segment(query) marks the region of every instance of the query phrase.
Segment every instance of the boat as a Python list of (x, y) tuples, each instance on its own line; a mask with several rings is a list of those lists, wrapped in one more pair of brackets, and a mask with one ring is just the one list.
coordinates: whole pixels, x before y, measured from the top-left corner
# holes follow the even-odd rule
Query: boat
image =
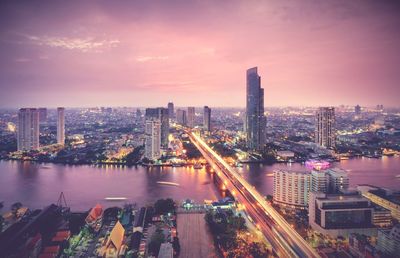
[(165, 185), (174, 186), (181, 186), (177, 183), (164, 181), (157, 181), (157, 184)]
[(182, 167), (183, 165), (184, 164), (178, 163), (172, 163), (172, 167)]
[(120, 201), (127, 200), (127, 198), (125, 197), (105, 197), (107, 198), (103, 198), (107, 201)]
[(201, 163), (195, 163), (193, 167), (195, 168), (193, 169), (202, 169), (202, 167), (203, 167)]

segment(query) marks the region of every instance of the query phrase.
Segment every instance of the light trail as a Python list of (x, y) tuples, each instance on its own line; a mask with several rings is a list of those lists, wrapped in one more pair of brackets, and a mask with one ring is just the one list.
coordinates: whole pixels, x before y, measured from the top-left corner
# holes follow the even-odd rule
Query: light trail
[(223, 173), (216, 173), (220, 176), (223, 175), (230, 180), (232, 187), (237, 189), (242, 202), (247, 203), (246, 210), (251, 210), (249, 215), (251, 215), (256, 222), (260, 222), (266, 225), (262, 227), (264, 234), (271, 243), (279, 257), (320, 257), (316, 251), (289, 225), (286, 221), (264, 198), (255, 188), (255, 187), (251, 185), (235, 170), (228, 164), (197, 135), (193, 132), (189, 132), (190, 139), (203, 155), (210, 163), (214, 169), (218, 168)]

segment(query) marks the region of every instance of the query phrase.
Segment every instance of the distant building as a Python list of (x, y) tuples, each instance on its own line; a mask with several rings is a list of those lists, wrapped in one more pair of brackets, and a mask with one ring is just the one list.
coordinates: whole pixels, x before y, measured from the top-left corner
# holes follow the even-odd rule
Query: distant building
[(18, 115), (18, 126), (17, 143), (17, 147), (18, 151), (24, 151), (37, 150), (39, 147), (39, 114), (38, 109), (34, 108), (20, 108)]
[(138, 108), (136, 111), (136, 116), (137, 120), (139, 118), (141, 118), (142, 114), (141, 110)]
[(38, 109), (39, 111), (39, 122), (41, 123), (45, 123), (47, 120), (47, 108), (40, 108)]
[(362, 114), (361, 113), (361, 107), (358, 105), (356, 105), (354, 109), (355, 110), (355, 114), (358, 115)]
[(400, 224), (398, 224), (389, 230), (379, 230), (378, 232), (377, 245), (377, 249), (389, 257), (397, 257), (400, 253)]
[(308, 196), (310, 191), (311, 185), (311, 175), (309, 171), (299, 171), (283, 169), (279, 169), (274, 171), (274, 180), (273, 199), (274, 203), (292, 208), (298, 208), (303, 209), (308, 208)]
[(372, 224), (373, 210), (373, 206), (369, 200), (357, 194), (345, 195), (318, 193), (310, 193), (309, 202), (309, 225), (318, 232), (331, 237), (335, 238), (339, 236), (347, 237), (352, 233), (358, 233), (370, 236), (375, 236), (377, 231)]
[(160, 107), (158, 108), (146, 108), (145, 114), (146, 120), (153, 119), (157, 119), (160, 121), (161, 125), (161, 143), (164, 148), (168, 148), (169, 138), (168, 140), (169, 132), (169, 112), (167, 108), (164, 108)]
[(155, 160), (161, 157), (161, 153), (160, 149), (161, 145), (161, 125), (159, 120), (157, 119), (148, 119), (147, 121), (146, 119), (145, 130), (145, 157), (151, 160)]
[(259, 151), (263, 149), (265, 144), (266, 138), (265, 132), (266, 124), (266, 119), (264, 113), (264, 90), (261, 86), (261, 78), (258, 74), (257, 67), (255, 67), (247, 70), (246, 79), (246, 120), (247, 146), (252, 150), (257, 150)]
[(321, 107), (316, 111), (315, 124), (315, 143), (323, 147), (328, 148), (335, 148), (335, 139), (336, 135), (335, 126), (335, 109), (332, 107)]
[(207, 107), (209, 106), (204, 106), (203, 119), (203, 124), (204, 130), (209, 131), (211, 131), (211, 108)]
[(188, 107), (187, 114), (187, 123), (188, 127), (193, 128), (195, 125), (195, 107)]
[(169, 118), (172, 119), (174, 118), (174, 104), (171, 102), (169, 102), (167, 108), (168, 106), (168, 110)]
[(65, 110), (63, 107), (59, 107), (58, 109), (57, 107), (57, 143), (63, 145), (65, 144)]
[(181, 109), (178, 109), (176, 113), (176, 117), (178, 125), (179, 124), (184, 125), (185, 125), (186, 127), (187, 123), (186, 111)]

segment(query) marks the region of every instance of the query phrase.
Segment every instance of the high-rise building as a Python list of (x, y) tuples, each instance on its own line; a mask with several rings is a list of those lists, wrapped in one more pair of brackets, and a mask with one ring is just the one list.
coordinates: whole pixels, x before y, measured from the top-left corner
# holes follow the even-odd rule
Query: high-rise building
[(34, 108), (20, 108), (18, 115), (18, 128), (17, 143), (17, 147), (18, 151), (22, 151), (37, 150), (39, 147), (39, 113), (38, 109)]
[(358, 105), (356, 105), (355, 108), (355, 113), (356, 115), (360, 115), (361, 113), (361, 107)]
[(274, 203), (291, 208), (295, 208), (304, 209), (308, 208), (308, 198), (311, 187), (311, 175), (309, 171), (299, 171), (283, 169), (279, 169), (274, 171), (274, 182), (273, 197)]
[(40, 108), (38, 109), (39, 113), (39, 122), (41, 123), (45, 123), (47, 120), (47, 108)]
[(170, 119), (174, 118), (174, 106), (173, 102), (169, 102), (168, 105), (168, 111), (169, 117)]
[(335, 130), (335, 109), (332, 107), (321, 107), (316, 111), (315, 126), (315, 143), (323, 147), (328, 148), (334, 148), (335, 146), (336, 131)]
[(246, 87), (246, 127), (245, 125), (247, 136), (247, 146), (252, 150), (257, 150), (259, 151), (263, 149), (265, 144), (265, 138), (266, 118), (264, 114), (264, 90), (261, 86), (261, 78), (257, 72), (257, 67), (255, 67), (247, 70)]
[(187, 123), (186, 111), (181, 109), (177, 109), (176, 115), (177, 123), (182, 125), (186, 125)]
[(169, 112), (167, 108), (164, 108), (160, 107), (158, 108), (146, 108), (145, 114), (146, 120), (149, 120), (150, 118), (155, 119), (159, 119), (159, 120), (161, 124), (161, 143), (164, 148), (168, 148), (169, 125)]
[(378, 231), (377, 244), (377, 249), (382, 252), (385, 256), (382, 257), (399, 257), (397, 256), (400, 252), (400, 224), (396, 224), (392, 229), (382, 229)]
[(327, 174), (329, 178), (328, 180), (329, 182), (329, 192), (332, 193), (339, 193), (348, 190), (349, 186), (349, 180), (347, 171), (344, 170), (339, 168), (332, 168), (327, 170)]
[(211, 131), (211, 108), (207, 107), (209, 106), (204, 106), (203, 121), (203, 126), (206, 131)]
[(151, 160), (155, 160), (159, 158), (161, 154), (160, 148), (161, 144), (161, 124), (159, 119), (155, 118), (150, 118), (146, 120), (145, 125), (145, 157)]
[(63, 145), (65, 144), (65, 108), (61, 107), (58, 107), (57, 110), (57, 143)]
[(187, 121), (188, 127), (193, 128), (195, 125), (195, 107), (188, 107), (187, 114)]

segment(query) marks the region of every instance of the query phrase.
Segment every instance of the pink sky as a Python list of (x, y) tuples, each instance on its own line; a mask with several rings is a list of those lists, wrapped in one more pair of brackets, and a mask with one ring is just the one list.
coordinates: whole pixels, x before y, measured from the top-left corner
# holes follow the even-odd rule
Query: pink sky
[(250, 67), (257, 66), (265, 89), (265, 106), (330, 105), (350, 104), (398, 106), (400, 93), (400, 20), (399, 16), (400, 6), (394, 1), (335, 0), (293, 1), (89, 1), (75, 1), (65, 2), (43, 1), (39, 4), (30, 1), (1, 3), (0, 12), (0, 107), (42, 106), (161, 106), (172, 100), (177, 106), (245, 106), (245, 70)]

